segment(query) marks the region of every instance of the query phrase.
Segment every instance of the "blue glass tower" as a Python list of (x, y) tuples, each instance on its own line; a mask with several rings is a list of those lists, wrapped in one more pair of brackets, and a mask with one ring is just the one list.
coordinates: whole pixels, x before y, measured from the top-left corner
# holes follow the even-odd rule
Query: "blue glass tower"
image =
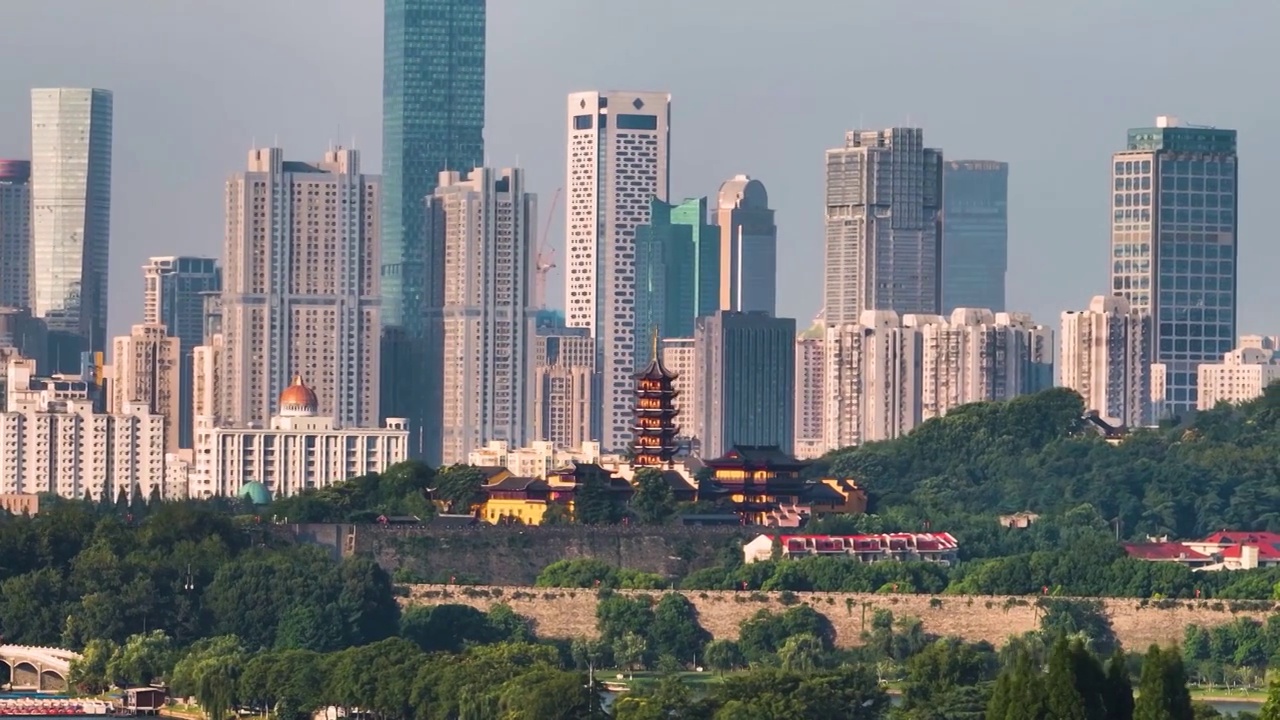
[(442, 299), (443, 267), (439, 249), (428, 246), (425, 228), (425, 199), (435, 191), (440, 171), (453, 170), (466, 172), (483, 164), (486, 0), (385, 0), (383, 101), (382, 314), (383, 327), (382, 415), (410, 418), (412, 455), (430, 460), (439, 452), (438, 413), (426, 411), (436, 407), (442, 373), (440, 360), (430, 353), (441, 348), (437, 335)]
[(1005, 311), (1006, 276), (1008, 261), (1008, 163), (977, 160), (946, 161), (943, 166), (943, 229), (942, 302), (944, 315), (957, 308), (983, 308), (998, 312)]
[(1155, 395), (1163, 388), (1163, 408), (1156, 397), (1159, 414), (1164, 417), (1180, 416), (1195, 408), (1197, 399), (1197, 368), (1201, 362), (1217, 362), (1233, 347), (1237, 333), (1237, 185), (1238, 175), (1236, 131), (1183, 124), (1177, 118), (1161, 116), (1154, 127), (1129, 129), (1126, 149), (1113, 155), (1112, 291), (1127, 298), (1134, 309), (1148, 312), (1155, 322), (1153, 351)]

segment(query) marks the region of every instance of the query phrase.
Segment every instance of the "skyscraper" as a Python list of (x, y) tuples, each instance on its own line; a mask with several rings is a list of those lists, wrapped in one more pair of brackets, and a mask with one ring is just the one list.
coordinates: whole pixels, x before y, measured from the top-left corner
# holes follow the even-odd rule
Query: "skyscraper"
[(859, 322), (864, 310), (889, 310), (901, 313), (939, 313), (941, 306), (942, 280), (942, 151), (924, 147), (923, 132), (920, 128), (892, 128), (881, 131), (853, 131), (846, 133), (845, 146), (826, 151), (826, 204), (825, 311), (828, 328)]
[(655, 199), (651, 203), (649, 222), (635, 228), (635, 326), (642, 335), (656, 330), (660, 337), (692, 337), (700, 286), (698, 248), (694, 240), (697, 229), (692, 225), (673, 222), (672, 214), (677, 206)]
[(142, 403), (150, 413), (164, 417), (164, 450), (174, 454), (179, 448), (180, 386), (181, 352), (179, 339), (167, 333), (165, 326), (158, 324), (141, 324), (132, 326), (131, 335), (115, 337), (113, 344), (110, 413), (121, 413), (129, 403)]
[(444, 301), (442, 313), (442, 403), (438, 414), (442, 423), (441, 450), (435, 454), (428, 449), (426, 459), (448, 465), (467, 462), (470, 452), (493, 440), (505, 440), (515, 447), (524, 446), (532, 419), (529, 383), (533, 368), (534, 313), (531, 282), (536, 241), (536, 198), (525, 191), (523, 170), (475, 168), (466, 179), (456, 171), (443, 173), (433, 196), (426, 201), (426, 230), (430, 245), (441, 249), (444, 259)]
[(1059, 366), (1060, 370), (1059, 384), (1076, 391), (1082, 396), (1087, 410), (1098, 412), (1104, 419), (1131, 427), (1147, 426), (1153, 421), (1151, 390), (1151, 318), (1144, 312), (1132, 309), (1129, 302), (1121, 296), (1095, 296), (1086, 311), (1063, 311), (1061, 318)]
[(30, 296), (31, 268), (31, 202), (30, 185), (31, 165), (28, 160), (0, 160), (0, 307), (27, 308), (31, 307)]
[(276, 411), (275, 402), (296, 375), (316, 388), (320, 412), (344, 427), (376, 428), (379, 424), (379, 205), (379, 179), (360, 173), (358, 152), (346, 149), (329, 150), (321, 163), (286, 161), (280, 148), (250, 150), (247, 171), (229, 179), (226, 189), (226, 233), (222, 306), (223, 360), (220, 364), (223, 407), (218, 415), (226, 428), (268, 423)]
[(113, 99), (111, 91), (96, 89), (49, 88), (32, 90), (32, 304), (34, 313), (49, 325), (49, 372), (79, 372), (82, 351), (102, 352), (106, 345), (111, 186)]
[(383, 408), (386, 415), (411, 418), (410, 455), (422, 456), (424, 424), (430, 423), (438, 439), (438, 419), (425, 416), (427, 379), (438, 386), (439, 378), (426, 378), (428, 355), (439, 338), (428, 338), (427, 317), (437, 317), (442, 302), (444, 258), (426, 244), (424, 202), (434, 191), (441, 171), (466, 171), (484, 164), (485, 66), (486, 0), (384, 0), (382, 268), (381, 273), (384, 335)]
[(608, 450), (627, 450), (631, 441), (634, 374), (637, 370), (637, 329), (635, 325), (635, 275), (636, 227), (649, 223), (651, 200), (669, 200), (669, 143), (670, 97), (668, 93), (615, 91), (572, 93), (567, 98), (568, 155), (566, 217), (568, 270), (566, 277), (567, 324), (572, 327), (589, 327), (597, 340), (598, 368), (601, 375), (601, 445)]
[(795, 439), (792, 451), (801, 459), (820, 457), (824, 452), (823, 412), (826, 400), (824, 387), (825, 375), (825, 328), (819, 323), (796, 338), (795, 351), (796, 355), (795, 406), (794, 416), (795, 426)]
[(700, 378), (697, 382), (701, 396), (697, 402), (696, 434), (700, 441), (702, 458), (718, 458), (735, 445), (777, 446), (789, 454), (794, 440), (795, 319), (775, 318), (763, 312), (744, 313), (722, 310), (699, 320), (695, 335), (696, 365)]
[(944, 204), (942, 280), (943, 284), (942, 303), (944, 312), (948, 313), (957, 308), (985, 308), (997, 312), (1005, 311), (1005, 279), (1008, 263), (1008, 163), (980, 160), (947, 161), (943, 166)]
[(177, 339), (180, 346), (180, 373), (179, 412), (176, 422), (179, 448), (192, 448), (193, 358), (194, 348), (204, 343), (206, 316), (205, 311), (206, 293), (221, 292), (221, 270), (215, 258), (166, 256), (153, 257), (143, 266), (144, 284), (144, 323), (164, 325), (168, 335)]
[(561, 448), (573, 449), (592, 439), (592, 412), (595, 387), (595, 344), (587, 328), (564, 328), (560, 322), (537, 327), (533, 353), (534, 369), (532, 383), (533, 422), (531, 436), (534, 441), (548, 441)]
[(1126, 149), (1113, 155), (1113, 189), (1111, 274), (1112, 292), (1126, 297), (1134, 310), (1150, 313), (1154, 322), (1153, 362), (1163, 366), (1165, 394), (1163, 412), (1177, 416), (1197, 407), (1197, 368), (1201, 362), (1214, 362), (1231, 350), (1236, 336), (1237, 298), (1237, 131), (1182, 124), (1176, 117), (1160, 116), (1153, 127), (1129, 129)]
[(768, 207), (767, 191), (761, 182), (740, 174), (722, 184), (718, 194), (717, 217), (720, 232), (720, 309), (743, 312), (763, 312), (774, 315), (776, 307), (776, 280), (777, 230), (774, 220), (774, 211)]

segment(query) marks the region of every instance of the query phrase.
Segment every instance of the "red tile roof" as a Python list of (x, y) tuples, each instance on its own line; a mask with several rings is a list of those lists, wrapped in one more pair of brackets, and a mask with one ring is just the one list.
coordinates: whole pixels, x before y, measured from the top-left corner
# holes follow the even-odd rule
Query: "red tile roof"
[(1163, 542), (1161, 543), (1143, 543), (1125, 544), (1124, 547), (1129, 556), (1139, 559), (1156, 561), (1163, 560), (1202, 560), (1207, 562), (1213, 560), (1210, 556), (1191, 549), (1180, 543), (1174, 542)]
[(1219, 531), (1208, 536), (1199, 542), (1218, 544), (1231, 544), (1264, 545), (1274, 546), (1280, 543), (1280, 533), (1262, 532), (1228, 531)]
[(938, 551), (953, 550), (958, 547), (958, 541), (949, 533), (892, 533), (873, 535), (832, 536), (822, 535), (783, 535), (780, 539), (783, 546), (787, 547), (793, 541), (797, 541), (802, 547), (812, 540), (815, 547), (851, 547), (857, 551), (905, 550), (911, 548), (921, 551)]

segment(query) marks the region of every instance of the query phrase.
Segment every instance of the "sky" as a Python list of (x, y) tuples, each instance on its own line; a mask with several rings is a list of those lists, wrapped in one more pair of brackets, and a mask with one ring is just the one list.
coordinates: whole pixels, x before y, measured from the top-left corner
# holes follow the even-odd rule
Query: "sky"
[[(1265, 209), (1279, 191), (1280, 144), (1267, 129), (1280, 111), (1274, 68), (1280, 67), (1280, 3), (1248, 0), (1070, 0), (917, 0), (913, 2), (732, 0), (488, 0), (486, 163), (525, 167), (545, 217), (565, 175), (565, 94), (583, 89), (664, 90), (673, 93), (671, 196), (714, 195), (723, 179), (746, 172), (766, 184), (779, 228), (778, 313), (806, 325), (822, 305), (823, 151), (842, 144), (845, 130), (906, 125), (924, 127), (925, 141), (951, 159), (990, 159), (1010, 162), (1009, 307), (1056, 328), (1061, 310), (1085, 308), (1091, 296), (1107, 292), (1110, 153), (1123, 148), (1127, 127), (1151, 125), (1158, 114), (1240, 131), (1240, 332), (1280, 334), (1277, 232)], [(380, 168), (382, 9), (378, 0), (2, 0), (0, 27), (0, 158), (29, 158), (29, 88), (92, 85), (115, 91), (115, 110), (109, 330), (120, 335), (142, 318), (141, 266), (149, 255), (222, 253), (224, 183), (254, 146), (279, 145), (291, 159), (318, 159), (331, 143), (356, 146), (368, 172)], [(563, 203), (552, 214), (548, 244), (563, 249)], [(557, 268), (547, 283), (553, 305), (563, 296), (563, 276)]]

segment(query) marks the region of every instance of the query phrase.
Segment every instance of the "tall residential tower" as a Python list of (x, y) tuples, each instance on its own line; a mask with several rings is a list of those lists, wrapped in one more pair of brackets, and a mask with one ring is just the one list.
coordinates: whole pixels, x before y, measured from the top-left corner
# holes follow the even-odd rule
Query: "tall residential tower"
[(614, 451), (626, 450), (632, 441), (634, 375), (637, 369), (637, 341), (642, 345), (650, 330), (635, 328), (635, 272), (636, 228), (650, 222), (651, 200), (668, 201), (670, 97), (668, 93), (615, 91), (572, 93), (567, 98), (568, 156), (567, 160), (566, 245), (569, 262), (566, 277), (567, 326), (590, 328), (596, 342), (601, 388), (600, 440), (603, 448)]
[(986, 308), (998, 313), (1005, 310), (1005, 282), (1008, 263), (1008, 163), (980, 160), (959, 160), (943, 163), (944, 204), (942, 281), (943, 285), (942, 299), (943, 311), (948, 313), (957, 308)]
[(177, 427), (179, 448), (191, 448), (193, 441), (193, 351), (204, 342), (206, 318), (205, 308), (207, 293), (221, 292), (221, 269), (213, 257), (151, 257), (143, 267), (144, 285), (144, 323), (164, 325), (169, 335), (176, 338), (180, 345), (179, 409)]
[(426, 425), (438, 439), (439, 421), (425, 414), (427, 381), (438, 385), (440, 377), (427, 377), (428, 352), (439, 338), (428, 338), (427, 317), (437, 316), (442, 303), (444, 260), (437, 249), (426, 245), (424, 203), (436, 187), (441, 171), (466, 171), (484, 164), (483, 139), (485, 94), (486, 0), (384, 0), (383, 149), (382, 253), (381, 268), (384, 334), (383, 409), (387, 415), (410, 418), (410, 455), (420, 457), (425, 451), (423, 440)]
[(1197, 406), (1197, 367), (1204, 362), (1215, 362), (1232, 349), (1237, 332), (1237, 131), (1184, 124), (1174, 117), (1160, 116), (1153, 127), (1129, 129), (1126, 149), (1113, 155), (1112, 251), (1110, 271), (1112, 292), (1126, 298), (1134, 311), (1149, 313), (1154, 324), (1153, 363), (1162, 366), (1165, 390), (1163, 412), (1178, 417)]
[(769, 208), (767, 191), (762, 183), (745, 175), (738, 175), (720, 185), (717, 218), (721, 233), (720, 246), (720, 309), (743, 312), (764, 312), (772, 316), (776, 312), (777, 256), (777, 230), (774, 220), (774, 210)]
[(96, 89), (49, 88), (31, 90), (32, 116), (32, 310), (47, 323), (49, 334), (48, 372), (80, 372), (82, 352), (103, 352), (106, 344), (111, 188), (113, 100), (111, 91)]
[(31, 255), (31, 190), (30, 186), (31, 164), (24, 160), (0, 160), (0, 307), (21, 308), (30, 308)]

